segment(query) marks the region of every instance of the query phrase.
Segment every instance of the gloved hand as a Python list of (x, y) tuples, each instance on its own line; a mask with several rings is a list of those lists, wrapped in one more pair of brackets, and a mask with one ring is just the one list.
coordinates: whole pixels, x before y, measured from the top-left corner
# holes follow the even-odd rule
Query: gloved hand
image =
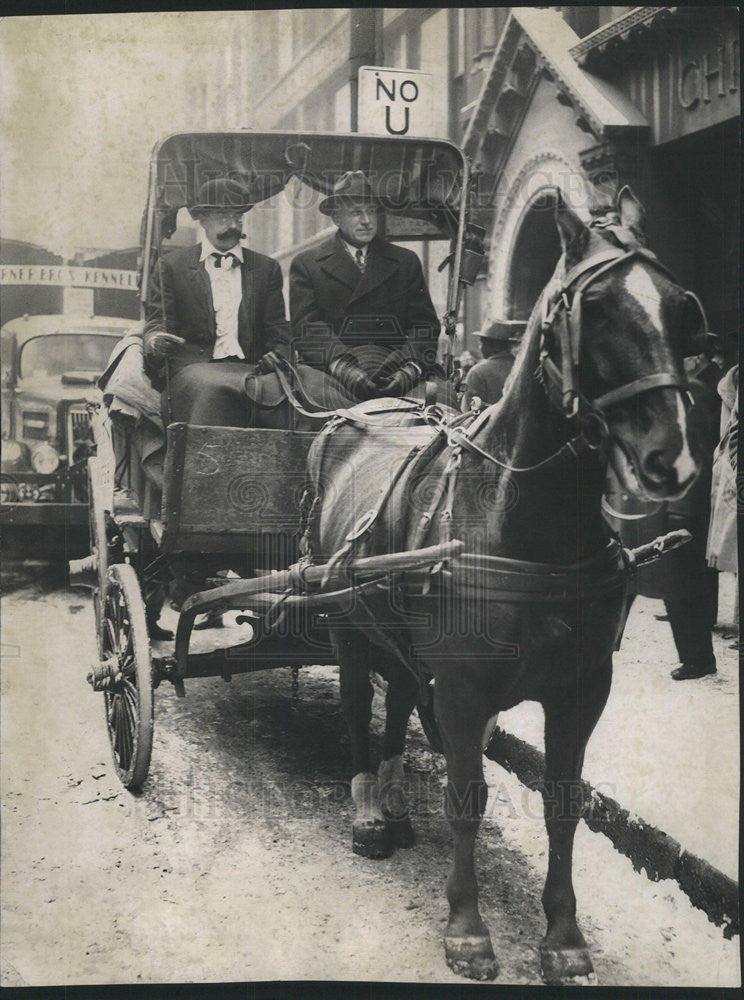
[(256, 365), (256, 374), (263, 375), (273, 373), (277, 367), (281, 365), (281, 359), (275, 352), (271, 351), (263, 355), (258, 361)]
[(172, 355), (179, 346), (183, 345), (186, 341), (182, 337), (162, 331), (157, 332), (145, 339), (143, 347), (144, 355), (147, 360), (162, 360)]
[(356, 400), (363, 401), (372, 398), (377, 392), (375, 384), (365, 373), (352, 357), (347, 355), (339, 358), (332, 362), (329, 371)]
[(403, 396), (410, 392), (422, 377), (422, 370), (417, 363), (409, 361), (404, 364), (393, 376), (377, 385), (377, 393), (396, 397)]

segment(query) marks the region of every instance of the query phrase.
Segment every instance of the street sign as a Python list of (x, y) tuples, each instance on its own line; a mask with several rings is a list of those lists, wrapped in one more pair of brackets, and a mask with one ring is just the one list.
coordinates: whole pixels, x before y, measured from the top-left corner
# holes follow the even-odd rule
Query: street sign
[(433, 109), (433, 74), (415, 70), (369, 66), (359, 68), (358, 83), (358, 130), (367, 134), (436, 137)]

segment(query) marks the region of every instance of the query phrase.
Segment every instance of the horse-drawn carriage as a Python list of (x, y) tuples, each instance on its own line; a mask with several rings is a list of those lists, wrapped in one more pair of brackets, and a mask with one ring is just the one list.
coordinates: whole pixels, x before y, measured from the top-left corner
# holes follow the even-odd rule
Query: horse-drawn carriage
[[(160, 516), (115, 502), (116, 471), (105, 458), (106, 434), (91, 465), (92, 582), (100, 657), (88, 680), (103, 695), (116, 768), (126, 787), (137, 787), (146, 777), (152, 745), (153, 687), (167, 679), (182, 693), (184, 679), (311, 663), (340, 663), (343, 708), (352, 734), (355, 847), (369, 856), (385, 856), (395, 843), (411, 843), (410, 823), (400, 807), (400, 759), (408, 718), (416, 703), (429, 739), (445, 751), (448, 771), (447, 812), (455, 838), (455, 862), (448, 886), (450, 919), (444, 940), (447, 962), (472, 978), (493, 978), (498, 969), (488, 933), (478, 911), (472, 848), (486, 801), (481, 755), (497, 713), (527, 699), (541, 701), (546, 713), (546, 818), (551, 850), (543, 900), (549, 926), (541, 947), (542, 975), (553, 983), (591, 974), (591, 959), (576, 922), (570, 865), (577, 814), (569, 788), (579, 782), (584, 749), (609, 692), (612, 654), (622, 627), (626, 577), (636, 558), (610, 536), (599, 509), (608, 457), (628, 490), (660, 500), (683, 493), (697, 474), (696, 444), (687, 437), (682, 344), (705, 323), (699, 305), (644, 246), (642, 208), (626, 188), (615, 203), (597, 209), (589, 226), (555, 194), (555, 212), (564, 254), (527, 327), (518, 360), (502, 402), (465, 415), (406, 399), (374, 401), (335, 413), (320, 433), (169, 425)], [(155, 147), (144, 237), (143, 300), (155, 258), (191, 193), (205, 176), (234, 175), (253, 188), (256, 202), (296, 190), (327, 193), (343, 171), (363, 169), (384, 196), (381, 229), (389, 239), (449, 240), (449, 282), (444, 327), (453, 334), (462, 284), (476, 276), (478, 230), (468, 221), (469, 164), (455, 146), (434, 140), (244, 133), (175, 135)], [(232, 571), (184, 600), (173, 645), (149, 645), (142, 592), (159, 581), (174, 559), (190, 555), (229, 557)], [(197, 614), (237, 608), (246, 637), (234, 646), (199, 652), (190, 649)], [(382, 789), (369, 764), (370, 668), (388, 679)]]
[[(97, 456), (90, 461), (90, 560), (74, 566), (74, 578), (92, 583), (100, 657), (88, 680), (105, 696), (107, 721), (118, 775), (128, 788), (138, 787), (147, 777), (152, 745), (153, 687), (168, 679), (183, 694), (184, 678), (234, 674), (259, 669), (336, 662), (321, 615), (282, 607), (282, 627), (269, 628), (261, 600), (253, 599), (262, 612), (251, 611), (234, 570), (229, 577), (215, 578), (213, 589), (195, 596), (184, 606), (174, 646), (148, 643), (143, 594), (166, 581), (172, 561), (202, 555), (218, 566), (220, 555), (240, 566), (240, 576), (254, 578), (273, 570), (284, 570), (298, 558), (301, 501), (307, 485), (306, 456), (314, 434), (310, 431), (200, 427), (179, 423), (168, 426), (162, 496), (137, 468), (138, 456), (113, 454), (110, 422), (96, 420)], [(467, 165), (460, 151), (448, 142), (241, 131), (237, 132), (175, 134), (160, 142), (153, 152), (147, 205), (143, 223), (141, 298), (145, 304), (158, 256), (177, 242), (183, 216), (178, 217), (205, 179), (216, 176), (236, 178), (250, 192), (255, 214), (286, 219), (287, 211), (320, 223), (315, 206), (344, 171), (362, 169), (381, 197), (380, 234), (395, 240), (446, 241), (450, 252), (446, 327), (453, 334), (459, 288), (455, 277), (463, 266), (465, 279), (472, 281), (481, 256), (473, 252), (474, 231), (466, 228)], [(199, 611), (239, 609), (247, 617), (237, 646), (189, 653), (190, 627)], [(299, 351), (319, 348), (311, 333), (309, 341), (292, 345)]]

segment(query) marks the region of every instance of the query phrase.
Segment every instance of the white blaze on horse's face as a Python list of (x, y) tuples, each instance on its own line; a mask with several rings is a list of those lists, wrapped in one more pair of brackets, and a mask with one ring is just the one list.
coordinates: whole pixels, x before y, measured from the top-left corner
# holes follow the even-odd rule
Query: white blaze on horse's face
[(661, 295), (647, 270), (636, 264), (629, 272), (625, 280), (626, 291), (637, 301), (659, 333), (663, 331), (661, 312)]

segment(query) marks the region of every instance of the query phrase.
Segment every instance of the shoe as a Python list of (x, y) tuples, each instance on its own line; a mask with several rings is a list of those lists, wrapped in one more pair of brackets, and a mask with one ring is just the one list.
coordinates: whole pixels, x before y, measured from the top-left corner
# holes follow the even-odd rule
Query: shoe
[(158, 641), (166, 641), (174, 639), (174, 634), (171, 630), (161, 627), (155, 619), (151, 619), (147, 618), (147, 628), (148, 636), (151, 640)]
[(683, 664), (671, 672), (671, 677), (676, 680), (695, 679), (710, 675), (716, 674), (717, 670), (715, 662), (701, 665), (693, 664)]
[(212, 611), (206, 613), (203, 620), (193, 625), (193, 630), (203, 630), (224, 627), (223, 614), (218, 612)]

